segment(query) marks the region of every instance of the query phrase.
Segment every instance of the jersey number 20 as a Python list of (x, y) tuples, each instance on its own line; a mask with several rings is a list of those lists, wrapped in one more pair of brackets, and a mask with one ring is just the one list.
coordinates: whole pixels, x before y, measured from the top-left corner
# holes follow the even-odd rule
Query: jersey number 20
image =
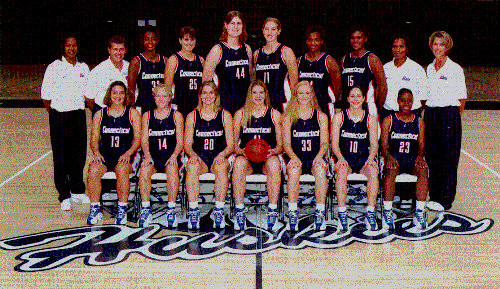
[(204, 150), (214, 150), (214, 139), (204, 139)]

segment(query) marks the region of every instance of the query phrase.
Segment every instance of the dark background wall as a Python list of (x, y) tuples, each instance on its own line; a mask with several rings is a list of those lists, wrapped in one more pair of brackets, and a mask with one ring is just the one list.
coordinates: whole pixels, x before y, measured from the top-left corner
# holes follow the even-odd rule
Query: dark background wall
[(288, 1), (238, 0), (206, 1), (202, 0), (170, 1), (120, 1), (114, 0), (50, 1), (9, 1), (1, 5), (1, 39), (0, 64), (32, 64), (49, 63), (57, 57), (61, 32), (75, 31), (81, 40), (80, 58), (90, 64), (98, 63), (107, 57), (106, 45), (109, 37), (119, 33), (128, 38), (129, 49), (126, 59), (140, 52), (138, 19), (155, 19), (162, 36), (159, 51), (167, 56), (179, 49), (177, 32), (180, 27), (188, 25), (197, 28), (198, 38), (197, 53), (205, 56), (213, 45), (218, 41), (224, 15), (232, 9), (244, 12), (250, 37), (248, 42), (254, 50), (265, 44), (261, 31), (262, 21), (269, 16), (282, 20), (283, 30), (279, 40), (292, 48), (298, 57), (305, 52), (304, 39), (305, 28), (312, 24), (322, 24), (327, 30), (327, 42), (326, 51), (338, 59), (349, 51), (347, 36), (349, 28), (355, 25), (365, 25), (371, 33), (369, 47), (385, 62), (391, 60), (390, 49), (392, 35), (400, 31), (406, 33), (411, 39), (413, 46), (411, 57), (424, 66), (434, 59), (427, 45), (429, 35), (436, 30), (444, 30), (451, 34), (455, 44), (450, 57), (463, 66), (500, 66), (500, 58), (497, 51), (500, 44), (497, 19), (499, 1), (419, 1), (306, 1), (302, 0)]

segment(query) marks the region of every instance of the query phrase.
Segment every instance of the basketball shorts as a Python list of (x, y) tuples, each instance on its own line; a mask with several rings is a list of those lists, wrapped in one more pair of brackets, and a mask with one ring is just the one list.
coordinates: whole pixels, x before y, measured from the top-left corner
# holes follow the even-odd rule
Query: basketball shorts
[(399, 167), (400, 168), (399, 171), (400, 174), (406, 173), (407, 174), (412, 174), (413, 170), (415, 166), (416, 157), (403, 157), (405, 158), (400, 157), (395, 159), (398, 161)]

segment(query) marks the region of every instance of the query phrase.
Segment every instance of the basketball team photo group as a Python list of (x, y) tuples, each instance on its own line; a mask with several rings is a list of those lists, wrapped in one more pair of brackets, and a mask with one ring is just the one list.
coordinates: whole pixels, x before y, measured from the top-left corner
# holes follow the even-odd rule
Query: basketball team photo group
[[(117, 35), (110, 38), (107, 47), (110, 56), (92, 69), (78, 58), (80, 43), (78, 35), (68, 34), (61, 37), (61, 57), (47, 66), (41, 88), (41, 97), (49, 116), (55, 188), (59, 194), (60, 209), (67, 212), (77, 203), (89, 204), (87, 225), (95, 225), (114, 218), (114, 224), (145, 227), (155, 222), (152, 206), (152, 191), (155, 176), (161, 175), (165, 184), (166, 228), (175, 229), (184, 218), (189, 230), (200, 230), (201, 206), (210, 206), (210, 219), (215, 230), (230, 226), (237, 232), (248, 228), (248, 184), (255, 175), (264, 183), (267, 206), (262, 222), (269, 232), (276, 232), (284, 224), (290, 232), (298, 231), (301, 215), (299, 197), (303, 181), (307, 180), (313, 189), (314, 209), (312, 227), (318, 231), (325, 230), (327, 221), (331, 221), (338, 235), (349, 232), (350, 224), (348, 192), (354, 179), (366, 200), (361, 214), (366, 231), (395, 230), (394, 205), (398, 180), (405, 179), (414, 185), (405, 187), (406, 199), (410, 199), (412, 225), (418, 230), (426, 230), (431, 221), (427, 211), (441, 212), (451, 210), (455, 199), (462, 135), (462, 120), (467, 94), (464, 70), (448, 56), (453, 46), (452, 36), (443, 30), (432, 33), (425, 44), (434, 60), (424, 67), (409, 58), (412, 40), (408, 35), (394, 34), (389, 37), (393, 59), (385, 64), (367, 46), (370, 34), (366, 27), (354, 27), (347, 33), (350, 50), (338, 61), (324, 51), (327, 30), (318, 24), (307, 27), (303, 39), (307, 52), (300, 56), (278, 39), (283, 28), (279, 19), (271, 17), (264, 20), (260, 29), (265, 40), (263, 47), (249, 47), (245, 14), (232, 10), (224, 17), (219, 42), (204, 56), (193, 52), (197, 43), (196, 30), (189, 26), (182, 27), (176, 36), (165, 37), (155, 26), (143, 26), (139, 39)], [(103, 177), (111, 174), (115, 185), (116, 203), (108, 213), (103, 207)], [(200, 204), (200, 191), (207, 176), (212, 176), (214, 203)], [(169, 57), (158, 54), (159, 41), (178, 41), (180, 50)], [(128, 46), (135, 41), (140, 42), (143, 51), (128, 61), (124, 59)], [(86, 107), (91, 111), (91, 127), (87, 127)], [(129, 194), (132, 190), (138, 193), (132, 202)], [(87, 142), (92, 156), (87, 158)]]

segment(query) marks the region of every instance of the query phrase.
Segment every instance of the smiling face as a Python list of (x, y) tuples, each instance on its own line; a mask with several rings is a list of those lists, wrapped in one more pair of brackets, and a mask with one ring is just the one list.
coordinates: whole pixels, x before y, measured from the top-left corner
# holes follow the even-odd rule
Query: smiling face
[(144, 33), (143, 45), (145, 51), (155, 51), (159, 41), (158, 42), (157, 36), (154, 32), (150, 31), (148, 31)]
[(360, 51), (364, 49), (367, 41), (367, 37), (365, 36), (363, 32), (359, 31), (355, 31), (351, 34), (350, 39), (350, 44), (354, 52), (355, 51)]
[(347, 99), (350, 105), (350, 108), (361, 108), (363, 103), (364, 103), (365, 99), (362, 92), (358, 87), (353, 87), (350, 92)]
[(406, 59), (407, 49), (407, 47), (404, 39), (400, 38), (396, 38), (393, 43), (392, 48), (392, 55), (394, 56), (395, 60), (401, 60)]
[(437, 59), (440, 59), (446, 57), (447, 53), (447, 49), (446, 44), (444, 39), (440, 37), (435, 37), (433, 42), (432, 45), (432, 51), (434, 55)]
[(214, 89), (209, 85), (204, 85), (201, 92), (201, 96), (200, 97), (204, 107), (208, 107), (214, 105), (215, 103), (216, 95)]
[(229, 37), (233, 38), (237, 38), (242, 34), (243, 28), (243, 24), (242, 20), (239, 17), (235, 16), (237, 17), (233, 17), (231, 21), (229, 23), (225, 23), (224, 25)]
[(319, 52), (320, 52), (323, 44), (323, 39), (321, 38), (321, 34), (318, 32), (313, 32), (309, 34), (306, 41), (306, 44), (310, 53)]
[(255, 106), (256, 105), (265, 105), (265, 90), (263, 86), (259, 85), (255, 85), (252, 87), (251, 94), (252, 100)]
[(299, 104), (299, 105), (310, 106), (312, 101), (313, 93), (312, 88), (310, 85), (304, 84), (302, 85), (300, 85), (297, 89), (297, 100)]
[(126, 51), (125, 44), (111, 43), (111, 46), (108, 50), (110, 57), (111, 61), (114, 63), (119, 63), (122, 61), (123, 61)]
[(191, 52), (195, 48), (196, 44), (196, 39), (194, 38), (190, 35), (186, 33), (187, 34), (184, 34), (182, 38), (179, 39), (179, 43), (181, 44), (182, 48), (182, 50), (185, 50)]
[(78, 49), (77, 41), (75, 38), (71, 37), (69, 37), (68, 39), (67, 37), (64, 47), (64, 55), (66, 59), (75, 59)]
[(166, 88), (162, 87), (156, 89), (154, 99), (157, 107), (159, 108), (163, 108), (167, 107), (170, 102), (171, 98), (171, 93), (168, 92)]
[(124, 105), (125, 97), (125, 88), (121, 85), (114, 85), (111, 89), (111, 98), (112, 104), (117, 105)]
[(410, 113), (413, 105), (413, 97), (412, 93), (406, 91), (399, 95), (398, 98), (397, 102), (399, 106), (399, 111), (407, 113)]
[(278, 25), (276, 22), (272, 21), (267, 21), (264, 26), (263, 31), (264, 38), (265, 38), (267, 42), (270, 42), (277, 41), (277, 38), (281, 31), (278, 27)]

